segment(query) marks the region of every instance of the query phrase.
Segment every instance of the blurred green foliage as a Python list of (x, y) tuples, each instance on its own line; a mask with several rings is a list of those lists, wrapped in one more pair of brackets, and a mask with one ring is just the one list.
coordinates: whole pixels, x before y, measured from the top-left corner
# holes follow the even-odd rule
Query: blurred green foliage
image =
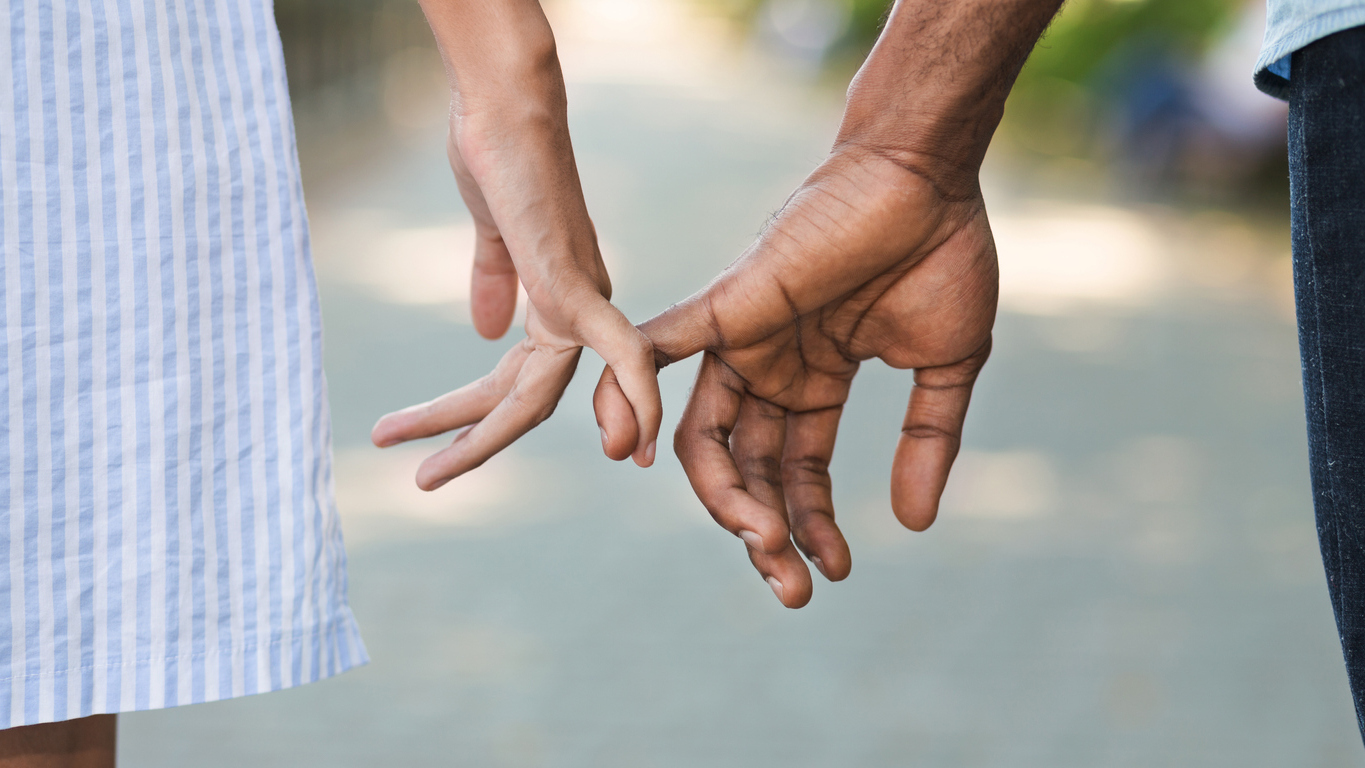
[[(877, 39), (891, 6), (890, 0), (829, 0), (846, 5), (849, 16), (849, 25), (843, 37), (834, 44), (826, 59), (837, 69), (850, 62), (860, 63)], [(751, 27), (770, 0), (698, 0), (703, 4), (712, 6), (742, 24)]]
[(431, 47), (431, 34), (416, 0), (274, 0), (275, 14), (282, 41), (291, 91), (297, 98), (330, 85), (347, 82), (359, 74), (375, 68), (396, 52), (412, 47)]
[[(1132, 39), (1146, 37), (1160, 37), (1174, 47), (1195, 56), (1214, 39), (1241, 4), (1241, 0), (1069, 0), (1031, 58), (1020, 86), (1033, 78), (1054, 77), (1080, 84), (1085, 82), (1110, 54)], [(861, 59), (877, 39), (891, 4), (888, 0), (829, 0), (845, 4), (849, 14), (848, 30), (831, 51), (831, 59), (837, 60), (841, 53), (856, 51)], [(703, 0), (743, 22), (752, 23), (770, 0)]]
[(1018, 79), (1007, 112), (1005, 131), (1021, 148), (1046, 155), (1081, 156), (1091, 153), (1095, 130), (1112, 76), (1125, 65), (1124, 57), (1159, 54), (1169, 61), (1193, 64), (1225, 33), (1242, 4), (1241, 0), (1069, 0), (1033, 52)]
[(1021, 78), (1021, 85), (1038, 78), (1053, 77), (1079, 84), (1088, 82), (1099, 67), (1117, 51), (1134, 40), (1156, 40), (1169, 50), (1191, 58), (1198, 57), (1224, 30), (1242, 3), (1238, 0), (1071, 0), (1065, 6), (1033, 53)]
[[(1125, 56), (1156, 51), (1168, 60), (1193, 63), (1227, 30), (1243, 3), (1256, 0), (1069, 0), (1039, 43), (1021, 73), (1011, 97), (1003, 131), (1020, 149), (1050, 156), (1085, 156), (1093, 150), (1096, 123), (1101, 120), (1102, 106), (1113, 70), (1122, 68)], [(828, 50), (824, 60), (832, 78), (843, 80), (861, 63), (879, 35), (890, 8), (890, 0), (826, 0), (845, 4), (849, 20), (847, 31)], [(700, 0), (723, 11), (742, 24), (753, 27), (769, 4), (785, 0)]]

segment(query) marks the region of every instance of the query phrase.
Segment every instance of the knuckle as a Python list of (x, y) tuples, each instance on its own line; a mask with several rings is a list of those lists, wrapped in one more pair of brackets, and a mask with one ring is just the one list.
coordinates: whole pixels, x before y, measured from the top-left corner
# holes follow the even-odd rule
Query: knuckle
[(641, 365), (653, 369), (655, 357), (654, 347), (648, 338), (636, 329), (628, 338), (629, 351), (634, 362)]
[(695, 456), (698, 445), (705, 439), (703, 431), (685, 419), (676, 426), (673, 436), (673, 445), (675, 453), (685, 462), (690, 462)]
[(514, 412), (524, 414), (534, 425), (538, 425), (549, 419), (553, 414), (558, 404), (557, 400), (553, 399), (539, 401), (531, 397), (520, 387), (514, 386), (507, 394), (504, 399), (504, 404)]
[(673, 439), (674, 451), (684, 463), (695, 458), (698, 451), (702, 446), (712, 443), (720, 445), (728, 451), (731, 431), (724, 426), (712, 424), (702, 425), (684, 418), (675, 428)]
[(737, 536), (743, 528), (740, 521), (733, 518), (725, 508), (714, 503), (704, 501), (703, 505), (714, 522), (729, 533)]
[(502, 405), (508, 408), (519, 411), (524, 409), (528, 406), (525, 400), (525, 394), (520, 387), (514, 386), (503, 396)]
[(688, 430), (681, 424), (675, 428), (673, 435), (673, 448), (675, 453), (681, 461), (689, 461), (691, 456), (690, 449), (690, 441), (688, 438)]
[(496, 375), (489, 375), (481, 378), (475, 383), (474, 394), (482, 400), (487, 400), (496, 396), (500, 387)]
[(554, 415), (554, 410), (561, 403), (552, 398), (548, 401), (537, 401), (530, 397), (518, 387), (512, 387), (511, 391), (506, 394), (505, 402), (516, 412), (525, 413), (536, 426), (545, 423), (548, 418)]
[(717, 443), (728, 447), (731, 436), (731, 430), (719, 425), (711, 425), (696, 429), (696, 433), (699, 438)]
[(908, 437), (916, 439), (943, 439), (955, 442), (961, 437), (957, 430), (947, 429), (938, 425), (927, 423), (909, 424), (902, 428), (902, 434)]
[(781, 463), (776, 457), (757, 455), (741, 455), (736, 457), (736, 462), (742, 474), (747, 478), (757, 479), (770, 485), (778, 487), (781, 483)]
[(786, 460), (783, 465), (786, 472), (796, 480), (803, 482), (823, 481), (827, 483), (829, 479), (829, 462), (821, 457), (813, 456), (802, 456)]

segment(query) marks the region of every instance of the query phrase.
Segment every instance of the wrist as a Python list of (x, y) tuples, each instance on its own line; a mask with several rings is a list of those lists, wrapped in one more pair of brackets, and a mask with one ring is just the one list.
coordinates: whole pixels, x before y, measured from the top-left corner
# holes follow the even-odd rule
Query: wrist
[(850, 98), (834, 146), (835, 152), (850, 151), (880, 156), (928, 180), (950, 198), (964, 198), (975, 194), (980, 167), (1003, 110), (1003, 96), (998, 103), (985, 99), (976, 99), (967, 105), (938, 93), (920, 97), (913, 93), (903, 100), (904, 108), (887, 107), (891, 100), (866, 92)]
[(981, 162), (1003, 114), (1005, 100), (1031, 48), (1062, 0), (959, 0), (951, 4), (930, 0), (898, 0), (878, 41), (849, 87), (848, 104), (835, 146), (857, 146), (890, 157), (934, 182), (951, 187), (974, 186)]
[(987, 149), (1002, 116), (1012, 79), (1004, 80), (985, 68), (979, 70), (956, 63), (951, 71), (940, 70), (938, 62), (906, 60), (904, 49), (874, 50), (849, 86), (847, 104), (836, 140), (836, 148), (849, 147), (871, 152), (892, 160), (945, 188), (975, 187), (977, 175)]

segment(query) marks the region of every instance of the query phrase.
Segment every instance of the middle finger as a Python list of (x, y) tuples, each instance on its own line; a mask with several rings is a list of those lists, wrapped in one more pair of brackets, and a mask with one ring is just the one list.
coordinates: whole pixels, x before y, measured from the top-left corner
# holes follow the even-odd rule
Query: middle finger
[[(730, 439), (731, 449), (745, 485), (750, 494), (761, 503), (787, 519), (787, 507), (782, 479), (782, 458), (787, 437), (786, 431), (787, 415), (785, 409), (748, 394), (741, 402), (737, 421)], [(775, 553), (749, 552), (751, 561), (785, 606), (793, 608), (804, 606), (810, 599), (813, 586), (809, 570), (789, 538), (784, 548)]]
[(517, 380), (526, 361), (534, 348), (528, 338), (509, 350), (491, 373), (472, 383), (428, 402), (409, 407), (386, 415), (378, 421), (372, 431), (371, 439), (377, 447), (388, 447), (411, 440), (430, 437), (473, 424), (483, 419), (502, 401)]

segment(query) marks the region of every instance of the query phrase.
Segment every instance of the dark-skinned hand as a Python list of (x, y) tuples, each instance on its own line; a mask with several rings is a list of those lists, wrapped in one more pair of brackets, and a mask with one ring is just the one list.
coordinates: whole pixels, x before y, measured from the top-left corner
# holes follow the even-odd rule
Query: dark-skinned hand
[[(847, 145), (840, 147), (801, 185), (745, 254), (703, 290), (643, 324), (661, 367), (704, 351), (697, 378), (675, 436), (675, 450), (698, 497), (720, 525), (743, 540), (753, 565), (786, 607), (798, 608), (811, 600), (812, 579), (801, 552), (831, 581), (845, 579), (851, 570), (851, 554), (834, 516), (829, 469), (841, 413), (860, 363), (875, 357), (898, 369), (915, 369), (908, 407), (900, 426), (891, 479), (891, 507), (903, 525), (919, 532), (932, 524), (957, 451), (973, 385), (989, 354), (998, 293), (996, 254), (978, 186), (970, 184), (967, 193), (949, 197), (914, 168), (914, 160)], [(606, 368), (594, 401), (612, 458), (625, 459), (637, 443), (634, 418), (612, 368)], [(890, 423), (885, 434), (858, 439), (893, 439)]]

